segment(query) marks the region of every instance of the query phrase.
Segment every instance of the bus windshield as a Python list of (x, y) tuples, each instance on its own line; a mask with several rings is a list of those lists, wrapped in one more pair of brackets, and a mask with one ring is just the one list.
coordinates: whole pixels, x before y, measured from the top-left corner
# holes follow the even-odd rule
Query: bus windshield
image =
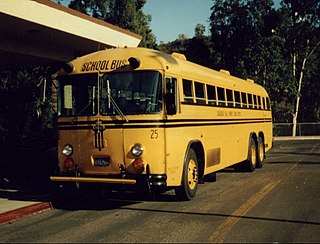
[[(160, 73), (155, 71), (134, 71), (136, 72), (114, 73), (108, 73), (104, 76), (102, 81), (101, 106), (102, 114), (107, 115), (116, 114), (120, 112), (115, 107), (117, 106), (124, 115), (135, 114), (147, 114), (160, 112), (162, 108), (162, 89), (161, 83), (162, 79)], [(110, 97), (107, 97), (109, 93)]]
[(80, 75), (76, 75), (64, 76), (59, 77), (58, 112), (58, 116), (91, 116), (97, 114), (98, 104), (98, 83), (99, 79), (98, 74), (84, 74)]
[(97, 114), (99, 109), (101, 114), (106, 115), (111, 115), (149, 114), (161, 112), (162, 106), (161, 83), (162, 79), (160, 73), (155, 71), (135, 71), (137, 72), (115, 73), (106, 73), (101, 80), (97, 73), (93, 74), (87, 74), (63, 76), (59, 77), (58, 111), (58, 115), (66, 117), (72, 116), (76, 117), (81, 116), (93, 116)]

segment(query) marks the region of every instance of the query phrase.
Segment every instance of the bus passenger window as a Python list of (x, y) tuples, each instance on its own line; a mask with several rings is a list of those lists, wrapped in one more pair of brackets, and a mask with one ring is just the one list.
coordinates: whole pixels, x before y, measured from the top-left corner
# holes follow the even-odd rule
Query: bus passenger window
[(265, 97), (262, 97), (262, 104), (263, 108), (261, 109), (266, 110), (267, 109), (266, 106), (266, 102)]
[(248, 106), (249, 108), (253, 108), (253, 103), (252, 94), (248, 94)]
[(237, 107), (241, 107), (240, 94), (240, 92), (238, 91), (234, 91), (235, 102), (235, 106)]
[(234, 106), (233, 101), (233, 97), (232, 90), (228, 89), (226, 89), (227, 101), (227, 106), (232, 107)]
[(259, 96), (257, 96), (257, 99), (258, 109), (262, 109), (261, 102), (261, 97)]
[(271, 110), (271, 107), (269, 98), (268, 97), (266, 98), (267, 110)]
[(218, 87), (217, 86), (218, 101), (218, 105), (221, 106), (226, 106), (225, 99), (225, 95), (224, 88)]
[(194, 83), (195, 87), (196, 103), (199, 104), (204, 104), (206, 103), (204, 89), (204, 84), (202, 83), (196, 82)]
[(247, 108), (248, 107), (247, 102), (247, 94), (243, 92), (241, 92), (242, 107), (245, 108)]
[(184, 98), (184, 102), (189, 103), (194, 103), (193, 96), (193, 92), (192, 81), (190, 80), (183, 79), (183, 88)]
[(216, 100), (216, 91), (215, 86), (207, 85), (207, 92), (208, 104), (211, 105), (217, 105)]
[(257, 96), (255, 95), (253, 95), (253, 108), (258, 109), (257, 98)]

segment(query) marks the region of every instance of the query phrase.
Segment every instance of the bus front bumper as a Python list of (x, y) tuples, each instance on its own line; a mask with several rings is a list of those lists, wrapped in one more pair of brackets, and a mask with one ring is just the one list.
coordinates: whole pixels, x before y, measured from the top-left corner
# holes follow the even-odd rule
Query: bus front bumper
[(63, 182), (77, 182), (96, 183), (117, 184), (128, 184), (132, 185), (137, 183), (136, 180), (137, 179), (131, 179), (113, 178), (102, 178), (88, 177), (84, 177), (66, 176), (50, 176), (50, 180), (52, 181)]

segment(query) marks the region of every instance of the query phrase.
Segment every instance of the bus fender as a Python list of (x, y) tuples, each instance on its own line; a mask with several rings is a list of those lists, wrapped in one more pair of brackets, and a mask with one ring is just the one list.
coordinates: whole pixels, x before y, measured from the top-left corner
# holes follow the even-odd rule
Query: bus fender
[(193, 140), (188, 143), (184, 158), (184, 163), (185, 161), (187, 156), (190, 149), (191, 147), (195, 152), (197, 157), (199, 170), (199, 179), (202, 179), (204, 174), (204, 167), (205, 163), (204, 148), (202, 142), (199, 140)]

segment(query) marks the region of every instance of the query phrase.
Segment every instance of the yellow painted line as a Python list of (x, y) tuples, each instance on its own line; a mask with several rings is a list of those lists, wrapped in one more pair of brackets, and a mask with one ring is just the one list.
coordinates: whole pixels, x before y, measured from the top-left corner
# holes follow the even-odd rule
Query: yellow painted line
[[(219, 243), (223, 242), (224, 238), (234, 225), (254, 207), (268, 194), (276, 187), (287, 174), (285, 173), (284, 173), (273, 181), (266, 185), (258, 192), (251, 197), (236, 210), (213, 232), (209, 238), (209, 242)], [(299, 163), (302, 160), (300, 160), (297, 162), (287, 170), (289, 172), (293, 170)]]

